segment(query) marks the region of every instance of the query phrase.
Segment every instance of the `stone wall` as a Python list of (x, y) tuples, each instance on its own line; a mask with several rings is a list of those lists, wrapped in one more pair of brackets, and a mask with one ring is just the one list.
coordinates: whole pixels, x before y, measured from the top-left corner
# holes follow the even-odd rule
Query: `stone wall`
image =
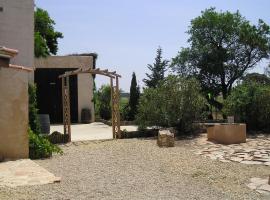
[(9, 68), (0, 67), (0, 92), (1, 96), (0, 101), (0, 157), (11, 159), (22, 158), (28, 158), (29, 147), (27, 130), (28, 128), (28, 72), (24, 70)]

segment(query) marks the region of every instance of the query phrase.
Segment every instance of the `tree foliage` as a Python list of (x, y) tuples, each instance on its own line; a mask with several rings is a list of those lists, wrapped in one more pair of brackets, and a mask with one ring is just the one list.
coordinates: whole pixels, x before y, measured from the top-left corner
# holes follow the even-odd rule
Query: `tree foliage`
[(243, 82), (246, 83), (254, 82), (265, 85), (269, 85), (270, 87), (270, 78), (268, 77), (266, 76), (268, 75), (256, 73), (249, 73), (251, 74), (247, 74), (244, 78), (243, 76)]
[(160, 46), (157, 50), (157, 54), (154, 62), (153, 65), (149, 64), (148, 65), (148, 69), (149, 69), (151, 73), (150, 74), (146, 73), (147, 79), (143, 79), (143, 81), (147, 87), (153, 87), (153, 88), (157, 87), (158, 83), (164, 79), (165, 73), (167, 69), (169, 61), (167, 60), (163, 60), (162, 57), (162, 49)]
[(135, 115), (137, 114), (138, 105), (140, 96), (140, 89), (138, 85), (137, 84), (136, 75), (133, 71), (132, 77), (130, 89), (129, 107), (129, 117), (128, 115), (129, 120), (133, 120), (135, 119)]
[(59, 38), (63, 38), (63, 34), (61, 32), (55, 31), (54, 27), (55, 23), (53, 19), (51, 19), (47, 11), (40, 8), (37, 8), (34, 13), (35, 27), (34, 26), (35, 32), (34, 38), (35, 40), (35, 57), (45, 57), (51, 54), (56, 54), (58, 50), (58, 40)]
[(228, 115), (234, 115), (237, 122), (247, 123), (247, 128), (250, 130), (270, 131), (270, 100), (269, 102), (270, 96), (270, 85), (261, 84), (257, 82), (246, 82), (243, 84), (239, 85), (233, 89), (231, 95), (230, 94), (224, 103), (224, 107), (223, 111)]
[(96, 112), (99, 116), (101, 118), (107, 120), (111, 119), (111, 89), (110, 85), (102, 85), (100, 89), (96, 92), (96, 107), (95, 105)]
[(234, 13), (226, 12), (218, 12), (213, 8), (204, 10), (201, 16), (197, 17), (191, 21), (190, 29), (188, 30), (190, 47), (182, 49), (172, 61), (172, 69), (182, 76), (195, 76), (200, 82), (203, 90), (206, 94), (210, 93), (215, 96), (219, 95), (221, 92), (225, 100), (232, 89), (234, 82), (240, 79), (247, 70), (253, 68), (261, 59), (269, 57), (270, 35), (270, 29), (268, 25), (261, 20), (259, 20), (257, 26), (253, 25), (247, 20), (241, 16), (239, 12)]
[(168, 76), (164, 81), (160, 83), (159, 87), (155, 88), (149, 88), (145, 89), (143, 94), (140, 99), (138, 111), (136, 118), (136, 120), (140, 128), (144, 128), (148, 126), (171, 127), (177, 127), (180, 131), (184, 132), (188, 132), (192, 130), (192, 122), (197, 119), (200, 119), (202, 110), (203, 110), (205, 103), (205, 99), (201, 96), (199, 83), (195, 79), (191, 79), (174, 76)]

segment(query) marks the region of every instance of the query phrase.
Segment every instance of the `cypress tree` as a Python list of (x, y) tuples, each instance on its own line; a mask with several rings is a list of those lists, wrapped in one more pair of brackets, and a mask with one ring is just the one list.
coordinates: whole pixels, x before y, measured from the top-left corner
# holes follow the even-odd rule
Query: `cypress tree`
[(157, 54), (155, 60), (156, 61), (152, 64), (154, 65), (148, 64), (148, 68), (151, 72), (150, 74), (146, 73), (147, 78), (145, 79), (143, 79), (143, 81), (147, 87), (149, 87), (156, 88), (159, 82), (164, 79), (165, 73), (165, 72), (167, 69), (169, 61), (167, 60), (163, 60), (162, 57), (162, 48), (160, 47), (159, 46), (157, 50)]
[(134, 120), (135, 118), (136, 113), (137, 115), (137, 109), (139, 101), (140, 93), (140, 89), (138, 85), (137, 84), (136, 75), (133, 71), (132, 77), (130, 89), (129, 108), (130, 106), (129, 116), (129, 120)]

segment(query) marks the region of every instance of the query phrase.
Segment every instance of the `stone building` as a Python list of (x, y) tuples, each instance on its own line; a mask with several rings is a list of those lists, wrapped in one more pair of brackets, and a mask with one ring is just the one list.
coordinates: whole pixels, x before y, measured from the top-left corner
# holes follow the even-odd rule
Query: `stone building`
[(0, 45), (5, 46), (9, 48), (18, 50), (19, 54), (15, 57), (10, 60), (10, 63), (24, 66), (34, 68), (34, 0), (1, 0), (0, 3)]
[[(75, 70), (79, 68), (85, 69), (90, 67), (94, 69), (96, 61), (97, 55), (93, 53), (88, 54), (84, 54), (65, 56), (50, 56), (46, 58), (41, 58), (35, 59), (35, 65), (34, 80), (37, 86), (37, 96), (39, 112), (41, 114), (49, 114), (51, 123), (62, 123), (63, 119), (62, 112), (62, 104), (61, 81), (58, 77), (68, 71)], [(70, 77), (70, 94), (71, 122), (76, 123), (81, 122), (81, 113), (82, 109), (86, 108), (91, 111), (91, 119), (92, 123), (95, 120), (94, 115), (93, 92), (93, 86), (94, 81), (92, 75), (88, 74), (79, 74)]]
[[(40, 114), (49, 114), (52, 123), (62, 123), (62, 107), (61, 86), (60, 81), (57, 77), (65, 72), (81, 67), (95, 67), (96, 58), (96, 54), (88, 54), (69, 56), (50, 56), (46, 58), (34, 59), (34, 0), (0, 0), (0, 45), (19, 50), (18, 55), (10, 60), (10, 64), (22, 65), (34, 69), (35, 71), (28, 74), (30, 82), (35, 82), (37, 85), (38, 91), (38, 107), (40, 111)], [(80, 122), (81, 109), (86, 108), (90, 109), (92, 114), (92, 121), (94, 121), (94, 106), (92, 101), (93, 95), (93, 78), (88, 74), (81, 74), (75, 76), (70, 79), (71, 93), (71, 117), (72, 122)]]

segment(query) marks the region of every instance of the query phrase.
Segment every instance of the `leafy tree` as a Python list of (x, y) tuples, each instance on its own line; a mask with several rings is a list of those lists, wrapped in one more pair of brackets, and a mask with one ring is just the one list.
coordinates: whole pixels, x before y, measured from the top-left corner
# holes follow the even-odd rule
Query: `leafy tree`
[(146, 88), (143, 94), (140, 99), (139, 104), (138, 113), (136, 117), (136, 121), (141, 129), (146, 128), (147, 126), (170, 127), (175, 127), (182, 132), (189, 132), (193, 129), (192, 124), (193, 121), (201, 118), (201, 113), (204, 108), (205, 104), (205, 100), (200, 93), (201, 88), (197, 80), (195, 79), (186, 78), (174, 76), (170, 76), (160, 83), (159, 87), (155, 88)]
[(97, 91), (96, 96), (96, 111), (101, 118), (107, 120), (109, 120), (111, 117), (111, 89), (110, 85), (102, 85), (100, 89)]
[[(191, 23), (190, 29), (188, 30), (190, 47), (182, 49), (172, 61), (172, 69), (182, 76), (194, 76), (200, 81), (202, 88), (205, 94), (211, 93), (212, 95), (216, 96), (222, 93), (224, 100), (229, 95), (236, 80), (239, 80), (247, 70), (253, 68), (261, 59), (269, 57), (270, 43), (270, 29), (268, 25), (261, 20), (258, 21), (258, 25), (251, 25), (249, 21), (242, 17), (238, 11), (236, 13), (224, 12), (217, 12), (213, 7), (202, 12), (202, 15), (192, 20)], [(217, 102), (220, 109), (223, 105)]]
[(63, 38), (63, 34), (57, 31), (56, 32), (54, 28), (55, 22), (50, 17), (47, 11), (40, 8), (36, 8), (34, 15), (35, 25), (35, 33), (34, 37), (35, 41), (35, 57), (45, 57), (51, 54), (56, 54), (58, 49), (58, 38)]
[(243, 82), (246, 83), (254, 82), (265, 85), (269, 85), (270, 87), (270, 78), (268, 77), (264, 74), (254, 73), (249, 73), (251, 74), (247, 74), (244, 78), (243, 76)]
[(270, 86), (268, 85), (261, 84), (257, 82), (245, 82), (245, 83), (237, 86), (233, 89), (231, 93), (225, 101), (223, 110), (226, 115), (234, 115), (237, 122), (243, 122), (247, 124), (248, 131), (249, 130), (270, 131), (270, 100), (269, 102), (270, 96)]
[(157, 87), (158, 83), (164, 79), (164, 76), (168, 66), (168, 60), (163, 60), (162, 57), (162, 49), (160, 46), (157, 50), (157, 54), (155, 59), (155, 63), (152, 64), (154, 65), (148, 64), (148, 68), (151, 72), (151, 74), (146, 73), (147, 79), (143, 79), (143, 81), (147, 87), (153, 87), (153, 88)]
[(130, 106), (129, 115), (129, 120), (134, 120), (135, 118), (136, 113), (137, 115), (137, 109), (139, 101), (140, 95), (140, 89), (138, 85), (137, 86), (136, 75), (133, 71), (132, 77), (130, 89), (129, 108)]

